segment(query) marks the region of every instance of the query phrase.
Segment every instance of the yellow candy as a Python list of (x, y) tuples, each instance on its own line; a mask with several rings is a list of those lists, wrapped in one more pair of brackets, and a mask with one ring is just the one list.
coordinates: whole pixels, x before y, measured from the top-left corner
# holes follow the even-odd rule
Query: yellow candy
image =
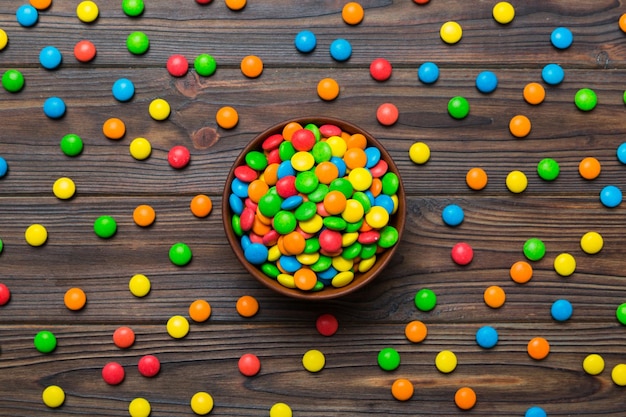
[(299, 222), (300, 228), (305, 232), (310, 234), (314, 234), (321, 230), (323, 226), (323, 218), (317, 213), (315, 216), (308, 220)]
[(565, 277), (569, 276), (573, 274), (576, 268), (576, 263), (575, 259), (571, 254), (567, 253), (561, 253), (555, 258), (554, 263), (554, 268), (556, 272), (560, 275)]
[(142, 137), (139, 137), (134, 139), (131, 143), (129, 147), (130, 153), (133, 158), (137, 160), (145, 160), (150, 156), (151, 152), (151, 143), (146, 139)]
[(430, 149), (428, 145), (422, 142), (416, 142), (409, 148), (409, 156), (412, 162), (416, 164), (422, 164), (426, 163), (429, 159), (431, 154)]
[(367, 168), (358, 167), (353, 169), (352, 169), (348, 175), (348, 179), (352, 185), (355, 190), (360, 191), (365, 191), (369, 189), (372, 184), (373, 179), (371, 173)]
[(303, 355), (302, 362), (303, 365), (306, 370), (313, 373), (318, 372), (322, 370), (325, 364), (325, 357), (322, 352), (318, 350), (313, 349), (308, 351)]
[(347, 145), (344, 139), (338, 136), (330, 136), (325, 142), (330, 146), (332, 156), (338, 157), (342, 158), (347, 149)]
[(284, 403), (275, 403), (271, 408), (269, 414), (270, 417), (292, 417), (292, 411), (290, 407), (286, 404)]
[(33, 224), (27, 228), (25, 232), (25, 239), (28, 244), (35, 247), (43, 245), (46, 241), (48, 236), (46, 228), (40, 224)]
[(45, 405), (51, 408), (58, 408), (64, 403), (65, 399), (65, 394), (62, 388), (55, 385), (51, 385), (44, 389), (42, 395), (42, 399)]
[(350, 233), (344, 233), (342, 236), (342, 247), (346, 247), (351, 245), (356, 242), (359, 236), (359, 232), (352, 232)]
[(454, 44), (460, 41), (462, 36), (462, 29), (460, 25), (456, 22), (452, 21), (448, 21), (441, 26), (440, 32), (440, 36), (443, 41), (449, 44)]
[(99, 14), (98, 5), (92, 1), (83, 1), (77, 6), (76, 11), (77, 17), (83, 22), (90, 23), (96, 20)]
[(354, 278), (354, 273), (351, 271), (344, 271), (337, 274), (333, 278), (331, 282), (332, 286), (337, 288), (346, 286), (352, 282)]
[(494, 18), (498, 23), (503, 24), (507, 24), (511, 22), (514, 18), (515, 14), (515, 10), (511, 3), (503, 1), (496, 4), (493, 8), (492, 13)]
[(376, 262), (376, 257), (375, 255), (371, 257), (366, 259), (361, 260), (358, 267), (358, 271), (362, 273), (366, 272), (372, 268)]
[(522, 171), (514, 170), (509, 173), (506, 178), (506, 185), (509, 190), (513, 193), (521, 193), (527, 188), (528, 182), (526, 175)]
[(159, 98), (152, 101), (149, 106), (149, 113), (151, 117), (155, 120), (161, 121), (167, 119), (169, 116), (171, 111), (169, 103), (165, 100)]
[(315, 160), (313, 155), (309, 152), (301, 151), (294, 154), (291, 159), (291, 164), (293, 168), (297, 171), (301, 172), (310, 170), (315, 164)]
[(580, 241), (580, 245), (582, 249), (585, 253), (592, 254), (596, 254), (602, 249), (603, 245), (603, 238), (599, 233), (591, 231), (584, 234)]
[(600, 355), (596, 354), (589, 354), (583, 361), (583, 368), (585, 372), (591, 375), (597, 375), (601, 373), (604, 369), (605, 365), (604, 359)]
[(616, 385), (622, 386), (626, 386), (626, 364), (617, 364), (612, 370), (611, 376), (613, 381)]
[(365, 216), (366, 221), (372, 228), (379, 229), (383, 227), (388, 224), (389, 218), (389, 213), (383, 207), (379, 206), (373, 206), (370, 210)]
[(309, 254), (303, 253), (301, 254), (296, 256), (296, 258), (301, 264), (306, 265), (312, 265), (318, 261), (321, 254), (317, 253), (313, 253)]
[(361, 220), (364, 214), (364, 209), (361, 203), (354, 199), (348, 199), (346, 202), (346, 206), (344, 210), (341, 214), (342, 218), (347, 222), (351, 223), (355, 223)]
[(277, 278), (277, 281), (282, 285), (287, 288), (295, 289), (296, 288), (295, 281), (293, 276), (288, 274), (279, 274)]
[(144, 297), (150, 292), (151, 286), (150, 280), (146, 276), (142, 274), (136, 274), (130, 279), (129, 284), (129, 289), (132, 294), (137, 297)]
[(394, 194), (389, 198), (391, 198), (393, 203), (394, 203), (394, 207), (391, 214), (395, 214), (397, 212), (399, 205), (398, 195)]
[(278, 245), (273, 245), (275, 246), (270, 247), (268, 251), (268, 261), (273, 262), (277, 261), (280, 257), (282, 254), (279, 249)]
[(170, 336), (174, 338), (179, 339), (184, 337), (188, 334), (189, 330), (189, 324), (188, 320), (184, 317), (179, 315), (175, 315), (170, 318), (167, 323), (167, 331)]
[(0, 30), (0, 50), (3, 50), (6, 46), (8, 42), (8, 37), (5, 31), (1, 29)]
[(457, 364), (457, 359), (455, 354), (451, 351), (447, 350), (443, 350), (436, 355), (435, 364), (438, 370), (443, 373), (450, 373), (456, 368)]
[(57, 179), (53, 185), (53, 192), (56, 197), (60, 199), (68, 199), (72, 197), (75, 193), (76, 188), (74, 182), (70, 178), (64, 177), (60, 177), (62, 178)]
[(214, 406), (214, 401), (211, 395), (206, 392), (198, 392), (192, 396), (190, 403), (193, 412), (198, 415), (205, 415), (211, 412)]
[(344, 258), (340, 256), (336, 256), (332, 258), (332, 266), (337, 270), (341, 272), (346, 271), (350, 271), (352, 268), (354, 263), (351, 259), (349, 260)]
[(129, 407), (129, 413), (131, 417), (148, 417), (151, 412), (151, 406), (149, 402), (144, 398), (135, 398), (130, 402)]

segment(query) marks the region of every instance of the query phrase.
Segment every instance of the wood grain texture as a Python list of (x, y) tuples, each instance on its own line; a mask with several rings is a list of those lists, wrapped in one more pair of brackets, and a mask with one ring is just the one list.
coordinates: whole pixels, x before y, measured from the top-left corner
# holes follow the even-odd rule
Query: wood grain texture
[[(626, 409), (625, 390), (611, 381), (611, 368), (626, 361), (626, 328), (615, 319), (615, 308), (626, 301), (624, 261), (626, 226), (622, 205), (611, 210), (600, 203), (598, 194), (605, 185), (626, 186), (626, 169), (615, 154), (626, 135), (624, 80), (626, 38), (616, 23), (626, 7), (621, 1), (574, 2), (561, 0), (528, 1), (516, 5), (516, 19), (508, 25), (497, 24), (490, 15), (494, 1), (433, 0), (423, 7), (410, 1), (362, 0), (366, 20), (354, 28), (341, 22), (342, 1), (252, 1), (240, 12), (229, 11), (222, 0), (203, 6), (191, 0), (151, 0), (140, 18), (125, 17), (117, 0), (99, 0), (100, 18), (90, 25), (76, 19), (76, 2), (55, 1), (32, 28), (21, 28), (14, 18), (21, 1), (0, 2), (0, 26), (9, 36), (9, 46), (0, 52), (0, 71), (18, 68), (26, 78), (26, 88), (16, 95), (0, 90), (0, 155), (9, 162), (9, 173), (0, 180), (0, 281), (12, 290), (11, 302), (0, 308), (0, 416), (126, 416), (131, 399), (145, 396), (152, 404), (152, 416), (193, 415), (188, 403), (194, 392), (207, 391), (215, 398), (214, 416), (266, 416), (274, 402), (289, 403), (296, 416), (458, 416), (523, 416), (528, 407), (539, 404), (551, 416), (623, 416)], [(407, 198), (408, 218), (401, 243), (389, 267), (370, 285), (342, 299), (308, 303), (275, 294), (251, 278), (233, 255), (223, 231), (221, 207), (224, 185), (232, 163), (249, 141), (266, 128), (292, 117), (336, 116), (361, 126), (380, 140), (398, 164)], [(206, 323), (192, 323), (190, 334), (178, 341), (167, 335), (166, 322), (172, 315), (187, 315), (190, 302), (200, 297), (210, 302), (213, 314)], [(529, 106), (521, 97), (524, 84), (541, 81), (541, 68), (551, 61), (562, 65), (567, 74), (561, 86), (546, 86), (547, 98), (540, 106)], [(200, 77), (194, 71), (175, 79), (164, 68), (169, 55), (183, 53), (191, 63), (199, 53), (211, 53), (219, 64), (212, 77)], [(523, 242), (534, 236), (546, 242), (546, 258), (533, 263), (533, 279), (522, 286), (509, 279), (510, 265), (523, 258)], [(125, 47), (126, 36), (134, 30), (146, 31), (152, 44), (146, 56), (132, 56)], [(56, 45), (64, 55), (60, 69), (50, 72), (39, 65), (38, 53), (44, 45)], [(339, 36), (351, 40), (354, 55), (345, 63), (334, 62), (327, 52), (330, 43)], [(194, 260), (185, 267), (173, 266), (168, 257), (169, 246), (181, 240), (191, 246)], [(122, 76), (134, 81), (137, 95), (128, 103), (119, 103), (111, 95), (111, 85)], [(117, 219), (118, 231), (113, 239), (102, 240), (93, 233), (93, 221), (104, 213)], [(33, 348), (33, 336), (41, 329), (53, 330), (60, 343), (52, 354), (42, 354)], [(592, 88), (599, 96), (598, 108), (584, 114), (574, 106), (574, 93), (582, 87)], [(382, 55), (393, 63), (393, 77), (382, 84), (369, 76), (369, 62)], [(310, 28), (319, 37), (316, 51), (300, 55), (292, 45), (296, 32)], [(318, 80), (332, 76), (342, 86), (338, 100), (324, 103), (315, 93)], [(63, 387), (68, 397), (61, 409), (48, 409), (41, 400), (42, 390), (53, 383)], [(261, 57), (265, 65), (262, 77), (247, 80), (238, 68), (242, 58), (252, 53)], [(377, 366), (377, 354), (384, 346), (398, 349), (402, 360), (398, 370), (386, 373)], [(69, 111), (61, 120), (50, 120), (42, 113), (43, 100), (54, 95), (64, 98)], [(215, 121), (215, 112), (225, 104), (237, 108), (241, 119), (234, 130), (222, 130)], [(243, 353), (255, 353), (262, 361), (261, 374), (250, 378), (240, 375), (236, 363)], [(65, 308), (62, 294), (75, 285), (87, 292), (87, 307), (75, 313)], [(320, 349), (326, 356), (326, 367), (315, 375), (304, 370), (300, 359), (308, 349)], [(439, 39), (440, 25), (454, 19), (464, 27), (463, 40), (452, 47)], [(62, 154), (58, 141), (68, 132), (82, 136), (86, 148), (74, 159)], [(110, 387), (100, 378), (103, 365), (116, 360), (126, 368), (125, 382)], [(71, 55), (75, 42), (89, 38), (99, 50), (96, 60), (85, 65)], [(45, 225), (50, 237), (43, 247), (29, 247), (24, 240), (24, 230), (33, 222)], [(479, 400), (469, 413), (455, 407), (454, 393), (461, 385), (474, 387)], [(468, 98), (472, 109), (468, 118), (454, 121), (447, 113), (447, 102), (457, 94)], [(191, 165), (176, 171), (167, 164), (168, 150), (179, 144), (191, 149)], [(315, 330), (315, 318), (326, 311), (337, 316), (340, 326), (336, 335), (324, 338)], [(190, 199), (201, 192), (210, 196), (215, 209), (207, 218), (195, 218), (189, 210)], [(138, 339), (131, 349), (119, 350), (112, 342), (113, 331), (122, 324), (134, 328)], [(575, 35), (570, 49), (557, 52), (548, 41), (556, 26), (568, 26)], [(467, 188), (464, 175), (475, 165), (486, 169), (490, 184), (478, 193)], [(536, 172), (537, 162), (548, 156), (559, 161), (561, 173), (553, 183), (541, 180)], [(488, 351), (477, 346), (474, 333), (486, 324), (499, 330), (499, 345)], [(390, 391), (393, 380), (403, 377), (415, 384), (415, 394), (409, 402), (394, 401)], [(52, 195), (52, 183), (63, 175), (77, 184), (77, 196), (65, 202)], [(163, 365), (157, 378), (143, 378), (135, 368), (140, 357), (155, 354)], [(550, 340), (551, 354), (537, 362), (526, 354), (527, 342), (536, 335)], [(571, 277), (561, 277), (554, 271), (553, 260), (562, 251), (576, 256), (577, 270)], [(488, 96), (475, 90), (475, 76), (485, 69), (497, 73), (498, 89)], [(516, 140), (507, 129), (511, 117), (526, 114), (533, 124), (530, 136)], [(146, 161), (134, 161), (127, 146), (134, 137), (147, 137), (154, 150)], [(580, 249), (580, 236), (593, 229), (604, 237), (604, 249), (594, 256)], [(462, 267), (451, 262), (450, 249), (463, 240), (475, 250), (473, 263)], [(602, 162), (601, 176), (591, 182), (580, 177), (577, 164), (588, 155)], [(234, 303), (245, 293), (258, 298), (261, 309), (252, 319), (239, 316)], [(389, 101), (401, 111), (397, 124), (386, 128), (376, 121), (376, 108)], [(562, 324), (551, 319), (550, 306), (561, 297), (575, 305), (572, 319)], [(133, 209), (147, 203), (157, 211), (157, 221), (148, 228), (137, 227), (132, 218)], [(417, 67), (426, 60), (438, 63), (442, 75), (433, 86), (417, 80)], [(128, 131), (122, 140), (105, 139), (101, 126), (110, 117), (122, 118)], [(153, 282), (149, 296), (139, 299), (128, 291), (128, 280), (140, 272)], [(417, 311), (413, 296), (423, 287), (438, 294), (437, 308), (430, 312)], [(458, 228), (443, 225), (441, 210), (452, 202), (464, 208), (465, 220)], [(446, 376), (433, 365), (438, 351), (454, 350), (460, 365)], [(511, 170), (524, 170), (529, 182), (527, 191), (515, 196), (504, 185)], [(491, 309), (482, 301), (485, 288), (499, 284), (508, 294), (501, 309)], [(433, 155), (426, 165), (413, 165), (407, 153), (415, 141), (427, 142)], [(581, 362), (590, 352), (603, 355), (607, 368), (597, 377), (585, 374)], [(428, 325), (428, 338), (412, 345), (404, 335), (405, 325), (419, 319)], [(155, 98), (165, 98), (173, 109), (168, 121), (151, 120), (148, 105)]]

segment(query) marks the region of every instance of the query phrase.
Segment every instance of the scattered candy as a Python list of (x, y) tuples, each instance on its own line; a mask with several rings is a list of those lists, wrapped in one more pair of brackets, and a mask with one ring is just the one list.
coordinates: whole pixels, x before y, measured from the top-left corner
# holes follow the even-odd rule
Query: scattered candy
[(130, 328), (125, 326), (123, 326), (116, 329), (113, 334), (112, 338), (114, 343), (118, 348), (122, 349), (126, 349), (130, 347), (134, 344), (135, 340), (135, 335), (134, 331)]
[(442, 211), (442, 219), (446, 225), (454, 227), (459, 225), (463, 222), (464, 218), (464, 213), (463, 209), (459, 206), (455, 204), (450, 204), (445, 207)]
[(325, 357), (321, 351), (314, 349), (308, 351), (303, 355), (302, 360), (303, 367), (308, 371), (314, 373), (321, 371), (325, 365)]
[(423, 142), (416, 142), (411, 145), (409, 152), (409, 156), (412, 162), (420, 165), (426, 163), (430, 158), (430, 154), (431, 154), (429, 146)]
[(176, 145), (169, 150), (167, 157), (168, 163), (172, 168), (176, 169), (180, 169), (184, 168), (189, 164), (191, 155), (189, 149), (183, 145)]
[(106, 120), (103, 124), (102, 130), (105, 137), (112, 140), (118, 140), (124, 137), (126, 130), (125, 124), (120, 118), (113, 117)]
[(348, 40), (340, 38), (333, 41), (330, 46), (330, 54), (333, 59), (341, 62), (345, 61), (349, 59), (352, 53), (352, 46)]
[(257, 300), (253, 297), (248, 295), (244, 295), (239, 298), (236, 303), (236, 309), (239, 315), (249, 318), (254, 316), (258, 313), (259, 309), (259, 304)]
[(127, 16), (134, 17), (140, 16), (143, 12), (145, 7), (143, 0), (122, 0), (122, 10)]
[(9, 302), (11, 297), (11, 293), (9, 289), (5, 284), (1, 283), (0, 284), (0, 306), (4, 306), (5, 305)]
[(192, 252), (189, 246), (182, 242), (177, 242), (170, 247), (169, 254), (170, 261), (175, 265), (180, 266), (185, 266), (191, 261), (192, 257)]
[(496, 90), (498, 84), (498, 80), (496, 74), (490, 71), (484, 71), (479, 73), (475, 80), (476, 88), (482, 93), (490, 93)]
[(533, 269), (531, 265), (527, 262), (523, 261), (517, 261), (511, 266), (510, 271), (510, 276), (513, 281), (520, 284), (523, 284), (527, 282), (532, 278), (533, 274)]
[(125, 378), (125, 371), (121, 364), (114, 362), (108, 362), (102, 369), (101, 374), (103, 379), (107, 384), (112, 385), (119, 385)]
[(45, 405), (50, 408), (58, 408), (64, 403), (65, 399), (65, 393), (62, 388), (56, 385), (50, 385), (45, 388), (42, 393), (42, 399)]
[(38, 10), (45, 10), (49, 8), (52, 3), (52, 0), (30, 0), (29, 3)]
[(41, 246), (47, 241), (48, 235), (46, 228), (40, 224), (32, 224), (26, 229), (25, 234), (25, 239), (27, 243), (31, 246), (36, 247)]
[(470, 108), (469, 102), (465, 98), (460, 96), (456, 96), (449, 100), (448, 105), (448, 112), (453, 118), (457, 119), (461, 119), (465, 118), (469, 114)]
[(575, 259), (571, 254), (567, 253), (560, 253), (554, 260), (554, 268), (557, 273), (562, 276), (565, 277), (572, 275), (575, 271), (576, 267), (576, 263)]
[(618, 159), (622, 164), (626, 164), (626, 141), (618, 146), (616, 153), (616, 155)]
[(145, 160), (151, 155), (152, 151), (152, 145), (147, 139), (142, 137), (139, 137), (132, 140), (129, 146), (129, 151), (132, 157), (137, 160)]
[(404, 378), (399, 378), (394, 381), (391, 388), (392, 395), (396, 400), (401, 401), (407, 401), (413, 396), (414, 392), (414, 387), (412, 383), (408, 379)]
[(481, 190), (486, 187), (488, 181), (488, 177), (484, 169), (477, 167), (469, 169), (466, 175), (466, 183), (471, 189), (476, 190)]
[(20, 71), (13, 69), (8, 69), (2, 76), (2, 84), (5, 90), (12, 93), (16, 93), (22, 90), (25, 84), (25, 80), (23, 75)]
[(527, 84), (524, 88), (523, 93), (523, 97), (526, 102), (532, 105), (537, 105), (542, 103), (545, 99), (545, 95), (546, 95), (544, 87), (540, 83), (532, 82)]
[(392, 67), (391, 63), (387, 60), (383, 58), (376, 58), (371, 62), (370, 67), (370, 76), (377, 81), (384, 81), (388, 80), (391, 76), (392, 72)]
[(399, 115), (398, 108), (394, 104), (390, 103), (382, 103), (378, 108), (376, 114), (377, 119), (379, 123), (385, 126), (390, 126), (396, 123), (398, 119)]
[(443, 373), (449, 373), (455, 370), (457, 365), (457, 357), (452, 351), (448, 350), (444, 350), (439, 352), (436, 356), (435, 361), (436, 368)]
[(70, 310), (75, 311), (81, 310), (85, 305), (87, 300), (86, 295), (82, 289), (74, 287), (76, 288), (71, 288), (67, 290), (64, 296), (64, 303), (66, 307)]
[(75, 44), (74, 51), (74, 55), (76, 59), (80, 62), (84, 63), (89, 62), (95, 58), (97, 52), (95, 45), (91, 41), (85, 40), (81, 40)]
[(407, 339), (413, 343), (419, 343), (423, 341), (427, 336), (427, 329), (426, 325), (422, 322), (417, 320), (415, 320), (408, 323), (405, 327), (405, 335)]
[(493, 327), (489, 326), (484, 326), (479, 328), (475, 336), (477, 344), (481, 347), (486, 349), (490, 349), (494, 347), (498, 341), (498, 332)]
[[(4, 158), (0, 157), (0, 178), (4, 177), (7, 174), (8, 170), (8, 164)], [(0, 246), (0, 250), (1, 252), (1, 248)]]
[(103, 215), (95, 219), (93, 228), (96, 235), (101, 238), (106, 239), (110, 238), (114, 236), (117, 230), (117, 223), (113, 217), (107, 215)]
[(540, 178), (546, 181), (553, 181), (558, 177), (560, 170), (559, 164), (555, 160), (551, 158), (544, 158), (538, 163), (537, 168), (537, 172)]
[(48, 117), (52, 119), (58, 119), (64, 116), (66, 111), (66, 106), (64, 102), (61, 98), (53, 96), (45, 100), (43, 107), (44, 114)]
[(553, 319), (557, 321), (562, 322), (566, 321), (570, 319), (573, 313), (573, 308), (571, 304), (568, 300), (563, 299), (559, 299), (554, 302), (551, 307), (551, 314)]
[(392, 371), (398, 368), (400, 364), (400, 355), (396, 349), (390, 347), (386, 347), (379, 351), (377, 359), (379, 367), (383, 370), (388, 371)]
[(8, 42), (8, 36), (4, 30), (2, 29), (0, 29), (0, 51), (4, 49), (7, 46)]
[(186, 58), (182, 55), (178, 54), (174, 54), (169, 57), (166, 64), (166, 68), (169, 74), (175, 77), (181, 77), (187, 74), (189, 68), (189, 64)]
[(525, 413), (524, 417), (547, 417), (546, 413), (542, 408), (537, 406), (533, 406), (533, 407), (528, 408)]
[(270, 408), (269, 417), (292, 417), (292, 411), (290, 407), (286, 404), (284, 403), (276, 403)]
[(323, 78), (318, 82), (317, 89), (317, 93), (319, 97), (323, 100), (327, 101), (331, 101), (337, 98), (339, 94), (340, 90), (339, 84), (332, 78)]
[(148, 36), (145, 33), (137, 31), (129, 34), (126, 41), (126, 45), (129, 52), (135, 55), (140, 55), (144, 54), (148, 51), (150, 43)]
[(190, 209), (193, 215), (197, 217), (202, 218), (207, 217), (211, 213), (213, 206), (212, 200), (206, 195), (202, 194), (198, 194), (191, 199), (190, 205)]
[(437, 81), (439, 77), (439, 68), (435, 63), (431, 62), (425, 62), (421, 64), (418, 70), (418, 78), (422, 83), (427, 84), (431, 84)]
[(504, 304), (506, 299), (506, 295), (503, 289), (500, 286), (494, 285), (487, 288), (484, 292), (483, 297), (485, 304), (492, 308), (499, 308)]
[(462, 37), (462, 27), (456, 22), (452, 21), (448, 21), (443, 24), (440, 29), (440, 36), (443, 41), (448, 44), (454, 44), (460, 41)]
[(531, 238), (524, 242), (523, 248), (523, 252), (526, 257), (527, 258), (532, 261), (537, 261), (543, 258), (546, 252), (546, 247), (542, 240), (535, 238)]
[(130, 100), (134, 96), (135, 92), (135, 88), (133, 82), (126, 78), (120, 78), (115, 81), (112, 87), (112, 93), (115, 99), (121, 102), (126, 102)]
[(414, 298), (415, 305), (420, 311), (427, 312), (432, 310), (436, 307), (437, 297), (433, 290), (426, 288), (424, 288), (419, 290), (416, 294)]
[(198, 415), (204, 415), (209, 414), (212, 410), (214, 406), (214, 401), (212, 397), (209, 393), (205, 392), (196, 392), (192, 397), (190, 401), (190, 406), (193, 412)]
[(39, 58), (40, 63), (45, 69), (52, 70), (58, 68), (62, 61), (62, 55), (60, 51), (56, 47), (52, 46), (46, 46), (40, 51)]
[(602, 248), (604, 242), (602, 236), (597, 232), (591, 231), (586, 233), (581, 237), (580, 244), (581, 248), (585, 253), (590, 254), (595, 254), (599, 252)]
[(506, 180), (506, 185), (509, 191), (517, 194), (523, 192), (527, 188), (528, 182), (526, 175), (521, 171), (517, 170), (513, 170), (507, 175)]
[(611, 377), (614, 383), (619, 386), (626, 386), (626, 364), (618, 364), (613, 367), (611, 374)]
[(544, 82), (550, 85), (558, 85), (563, 81), (564, 77), (564, 72), (562, 68), (557, 64), (547, 64), (542, 70), (542, 78)]
[(251, 78), (255, 78), (261, 75), (263, 68), (263, 63), (261, 59), (257, 56), (253, 55), (250, 55), (243, 58), (240, 64), (241, 71), (246, 77)]
[(155, 376), (159, 373), (161, 366), (160, 362), (156, 356), (152, 355), (146, 355), (141, 357), (138, 363), (138, 371), (142, 376), (150, 378)]
[(226, 5), (230, 10), (237, 11), (241, 10), (246, 6), (247, 0), (225, 0)]
[(509, 127), (510, 133), (514, 136), (518, 138), (522, 138), (528, 136), (531, 130), (531, 123), (528, 117), (523, 115), (517, 115), (512, 117), (509, 123)]
[(573, 41), (573, 36), (572, 31), (565, 27), (556, 27), (552, 32), (550, 38), (552, 44), (555, 48), (560, 49), (566, 49), (570, 47)]
[(46, 330), (42, 330), (35, 335), (34, 340), (34, 345), (37, 350), (42, 353), (49, 353), (55, 350), (57, 345), (57, 340), (55, 336), (52, 332)]
[(207, 321), (211, 314), (211, 305), (205, 300), (199, 299), (194, 301), (190, 304), (188, 312), (190, 317), (193, 321), (198, 323)]
[(583, 362), (583, 368), (586, 373), (590, 375), (599, 375), (604, 370), (605, 366), (605, 362), (603, 358), (598, 354), (591, 354), (586, 356)]
[(363, 8), (359, 3), (355, 2), (348, 2), (343, 6), (342, 11), (342, 18), (344, 22), (350, 25), (356, 25), (362, 22), (364, 16), (364, 12)]
[(179, 315), (175, 315), (169, 318), (166, 325), (167, 332), (172, 338), (179, 339), (184, 338), (188, 334), (190, 327), (188, 320), (184, 317)]
[(582, 88), (576, 92), (575, 97), (575, 103), (578, 109), (582, 111), (589, 111), (593, 110), (596, 106), (598, 101), (596, 93), (592, 90), (588, 88)]
[(87, 0), (82, 2), (77, 5), (76, 12), (77, 16), (81, 21), (85, 23), (89, 23), (93, 22), (97, 19), (99, 14), (99, 10), (97, 4), (92, 1)]
[(492, 10), (492, 14), (494, 19), (499, 23), (504, 25), (510, 23), (514, 18), (515, 14), (515, 10), (511, 3), (502, 1), (495, 4)]
[(451, 257), (453, 261), (457, 264), (462, 266), (467, 265), (473, 260), (474, 253), (472, 247), (468, 244), (464, 242), (459, 242), (452, 247), (451, 253)]
[(134, 274), (129, 281), (129, 289), (133, 296), (140, 298), (144, 297), (150, 292), (151, 288), (151, 283), (148, 277), (143, 274)]
[(199, 75), (206, 77), (210, 76), (214, 74), (217, 68), (217, 63), (213, 56), (205, 53), (198, 55), (194, 61), (194, 68)]
[(464, 410), (468, 410), (474, 407), (476, 403), (477, 399), (476, 393), (472, 388), (466, 387), (462, 387), (457, 390), (454, 397), (455, 403), (460, 409)]
[(613, 208), (619, 206), (622, 201), (622, 192), (617, 186), (611, 185), (607, 185), (601, 190), (600, 195), (600, 200), (603, 205), (609, 208)]
[(28, 4), (24, 4), (17, 9), (16, 14), (16, 19), (19, 24), (24, 27), (30, 27), (36, 24), (38, 20), (38, 12), (36, 8)]
[(621, 15), (618, 22), (618, 25), (621, 31), (626, 33), (626, 13), (625, 13)]
[(169, 103), (166, 100), (159, 98), (152, 100), (149, 106), (149, 113), (151, 117), (155, 120), (160, 121), (167, 119), (169, 117), (171, 110)]
[(527, 348), (527, 352), (529, 356), (533, 359), (537, 360), (541, 360), (547, 357), (550, 350), (550, 346), (548, 342), (545, 338), (541, 337), (535, 337), (528, 342)]
[(294, 43), (297, 50), (302, 53), (307, 53), (311, 52), (315, 49), (317, 42), (315, 34), (311, 31), (307, 30), (303, 30), (298, 33), (294, 39)]
[(60, 199), (65, 200), (69, 199), (74, 196), (76, 189), (74, 181), (67, 177), (63, 177), (56, 180), (53, 185), (53, 192), (56, 197)]
[(324, 336), (328, 337), (333, 335), (337, 332), (338, 328), (338, 321), (334, 315), (327, 313), (319, 316), (316, 320), (316, 328), (319, 333)]
[(131, 401), (128, 408), (130, 417), (148, 417), (151, 413), (151, 406), (148, 400), (141, 398), (136, 398)]
[(231, 129), (235, 127), (238, 123), (239, 119), (238, 112), (233, 107), (229, 106), (223, 106), (217, 111), (216, 116), (216, 121), (219, 126), (224, 129)]

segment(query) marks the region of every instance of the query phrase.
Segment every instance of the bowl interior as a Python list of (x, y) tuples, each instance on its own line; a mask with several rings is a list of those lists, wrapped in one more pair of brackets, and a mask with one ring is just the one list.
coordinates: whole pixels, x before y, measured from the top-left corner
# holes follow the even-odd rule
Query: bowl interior
[[(321, 300), (335, 298), (352, 292), (362, 287), (374, 279), (389, 263), (401, 240), (406, 216), (406, 203), (403, 185), (397, 167), (391, 157), (378, 140), (362, 129), (348, 122), (338, 119), (327, 117), (305, 117), (283, 121), (269, 128), (253, 139), (242, 151), (233, 164), (230, 171), (225, 185), (222, 204), (223, 222), (227, 238), (237, 258), (250, 274), (263, 284), (279, 293), (300, 299)], [(284, 127), (290, 122), (297, 122), (303, 126), (311, 122), (318, 126), (329, 124), (337, 126), (349, 134), (361, 133), (366, 137), (368, 146), (374, 146), (380, 150), (382, 159), (388, 164), (388, 171), (394, 172), (400, 180), (400, 186), (396, 194), (398, 198), (398, 207), (396, 211), (390, 218), (388, 224), (395, 227), (398, 231), (399, 236), (398, 241), (395, 245), (378, 254), (375, 265), (365, 273), (356, 273), (353, 282), (343, 287), (326, 286), (322, 291), (305, 291), (285, 287), (276, 280), (267, 276), (258, 268), (246, 260), (240, 244), (240, 239), (232, 229), (232, 212), (229, 205), (229, 199), (235, 168), (245, 163), (245, 156), (248, 152), (261, 149), (261, 145), (264, 139), (273, 134), (281, 133)]]

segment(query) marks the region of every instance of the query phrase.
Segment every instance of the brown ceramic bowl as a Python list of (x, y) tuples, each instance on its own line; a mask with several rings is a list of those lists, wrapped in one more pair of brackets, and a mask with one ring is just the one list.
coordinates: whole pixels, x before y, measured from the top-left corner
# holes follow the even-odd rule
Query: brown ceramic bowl
[[(346, 121), (327, 117), (304, 117), (284, 121), (267, 129), (254, 138), (243, 150), (234, 163), (229, 173), (224, 189), (222, 207), (224, 229), (229, 242), (237, 258), (250, 274), (262, 284), (279, 293), (300, 299), (317, 300), (322, 300), (340, 297), (353, 292), (374, 280), (384, 269), (390, 261), (401, 240), (406, 217), (406, 206), (405, 195), (402, 183), (397, 167), (388, 153), (374, 137), (362, 129)], [(261, 145), (266, 138), (274, 134), (281, 133), (284, 127), (290, 122), (297, 122), (304, 126), (310, 123), (320, 126), (328, 124), (338, 126), (343, 131), (351, 134), (362, 133), (367, 140), (369, 146), (373, 146), (379, 149), (381, 153), (381, 158), (387, 162), (389, 171), (394, 172), (400, 180), (400, 185), (397, 194), (399, 204), (395, 213), (391, 215), (388, 224), (393, 226), (398, 230), (399, 238), (395, 245), (378, 254), (375, 265), (366, 272), (362, 273), (357, 272), (352, 282), (342, 287), (334, 287), (330, 285), (319, 291), (306, 291), (285, 287), (275, 279), (271, 278), (263, 273), (259, 268), (246, 260), (240, 243), (240, 239), (233, 230), (232, 225), (233, 213), (230, 208), (229, 199), (231, 192), (231, 183), (235, 177), (234, 172), (236, 167), (245, 164), (245, 156), (249, 151), (262, 150)]]

